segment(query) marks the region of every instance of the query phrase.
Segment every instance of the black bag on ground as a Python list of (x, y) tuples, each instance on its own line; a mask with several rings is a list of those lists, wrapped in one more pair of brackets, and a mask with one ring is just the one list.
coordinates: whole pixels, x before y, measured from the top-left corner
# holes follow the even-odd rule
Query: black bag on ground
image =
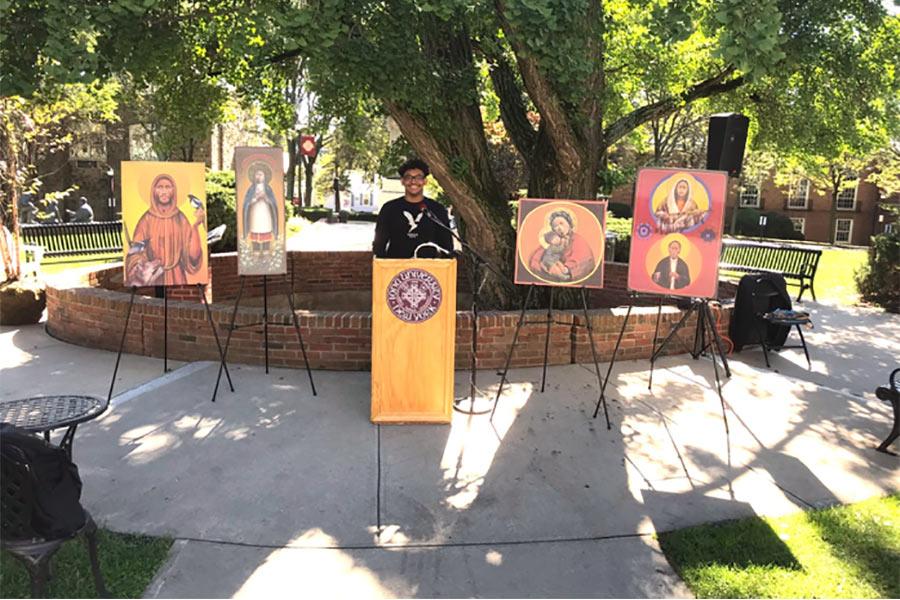
[(1, 423), (0, 428), (0, 457), (4, 461), (11, 460), (28, 464), (34, 497), (31, 525), (35, 533), (48, 539), (68, 538), (82, 528), (86, 520), (85, 512), (80, 504), (82, 485), (77, 466), (70, 460), (65, 450), (47, 443), (43, 439), (7, 423)]
[(734, 345), (734, 352), (740, 352), (745, 345), (760, 343), (760, 328), (765, 332), (767, 346), (776, 348), (783, 346), (790, 331), (790, 327), (778, 324), (767, 323), (761, 326), (758, 316), (778, 309), (791, 309), (792, 305), (784, 277), (779, 274), (763, 273), (743, 275), (739, 283), (729, 329), (729, 336)]

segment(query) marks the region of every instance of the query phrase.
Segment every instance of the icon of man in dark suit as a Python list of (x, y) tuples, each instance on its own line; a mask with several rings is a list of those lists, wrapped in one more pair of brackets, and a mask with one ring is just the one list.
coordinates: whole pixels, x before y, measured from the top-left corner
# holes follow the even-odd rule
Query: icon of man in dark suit
[(657, 284), (668, 289), (681, 289), (689, 285), (691, 281), (689, 270), (687, 263), (678, 256), (681, 250), (681, 242), (674, 240), (668, 244), (669, 256), (661, 260), (657, 265), (652, 275), (652, 280)]

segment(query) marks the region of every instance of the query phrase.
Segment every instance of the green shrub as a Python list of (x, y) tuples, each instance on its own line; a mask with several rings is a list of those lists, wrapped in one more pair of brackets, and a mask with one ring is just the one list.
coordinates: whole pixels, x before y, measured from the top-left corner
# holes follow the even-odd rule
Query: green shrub
[(313, 222), (315, 222), (321, 219), (326, 219), (334, 213), (330, 208), (318, 206), (312, 207), (302, 207), (295, 211), (296, 215)]
[(872, 236), (867, 262), (854, 274), (861, 296), (864, 300), (880, 306), (893, 313), (900, 313), (900, 232), (893, 232)]
[(607, 232), (616, 234), (615, 250), (612, 257), (607, 257), (607, 260), (612, 260), (615, 262), (620, 262), (627, 263), (629, 259), (632, 228), (632, 218), (621, 218), (607, 214)]
[[(744, 208), (738, 210), (735, 229), (736, 234), (755, 237), (764, 237), (777, 239), (794, 240), (803, 240), (804, 236), (794, 229), (793, 222), (787, 217), (781, 214), (769, 212), (763, 213), (753, 208)], [(762, 214), (767, 217), (767, 224), (764, 228), (759, 225), (759, 218)]]
[(227, 227), (222, 240), (212, 246), (211, 251), (218, 252), (237, 251), (237, 225), (235, 207), (235, 180), (234, 173), (230, 171), (208, 171), (206, 179), (207, 220), (209, 230), (224, 223)]

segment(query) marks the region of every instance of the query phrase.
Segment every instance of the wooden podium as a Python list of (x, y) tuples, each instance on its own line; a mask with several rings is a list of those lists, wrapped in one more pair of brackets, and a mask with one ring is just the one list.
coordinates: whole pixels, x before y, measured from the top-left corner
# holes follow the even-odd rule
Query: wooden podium
[(395, 423), (414, 422), (449, 423), (451, 419), (454, 388), (454, 370), (456, 315), (456, 259), (375, 259), (373, 265), (372, 354), (372, 387), (371, 420), (376, 423)]

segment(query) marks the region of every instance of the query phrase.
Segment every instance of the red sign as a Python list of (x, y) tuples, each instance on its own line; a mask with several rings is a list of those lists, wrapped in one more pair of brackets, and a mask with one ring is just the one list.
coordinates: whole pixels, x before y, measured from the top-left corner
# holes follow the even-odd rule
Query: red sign
[(300, 151), (302, 155), (314, 157), (317, 153), (315, 137), (311, 135), (302, 135), (300, 138)]

